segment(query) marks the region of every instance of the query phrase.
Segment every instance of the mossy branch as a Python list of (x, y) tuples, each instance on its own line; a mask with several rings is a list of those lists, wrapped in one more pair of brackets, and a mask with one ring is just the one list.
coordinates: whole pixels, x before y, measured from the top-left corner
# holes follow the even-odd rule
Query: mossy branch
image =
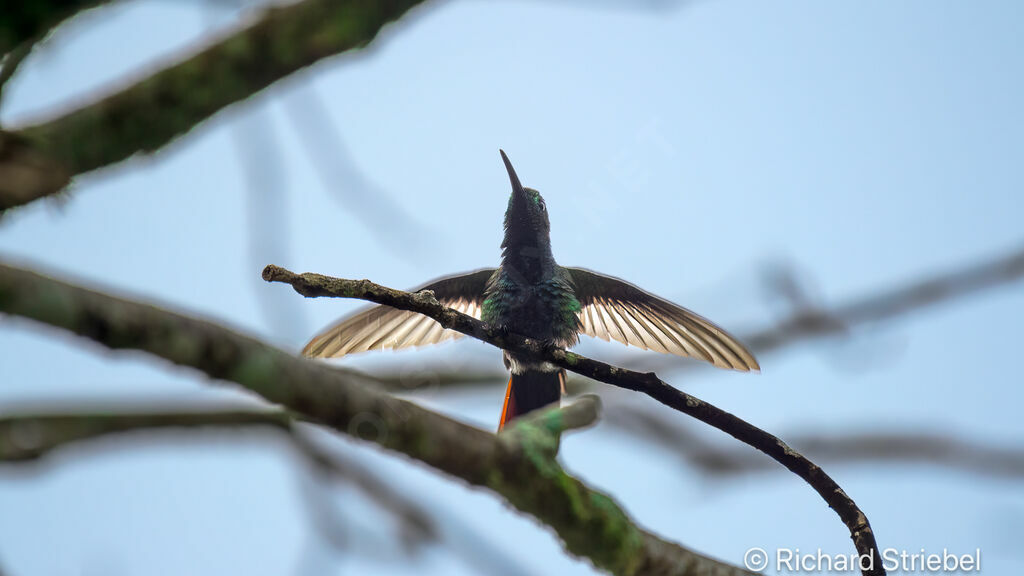
[[(610, 497), (594, 490), (567, 474), (550, 454), (550, 442), (535, 443), (518, 435), (517, 427), (508, 439), (474, 428), (372, 388), (358, 374), (297, 357), (219, 325), (152, 306), (89, 290), (0, 262), (0, 310), (65, 330), (111, 348), (143, 351), (181, 366), (192, 367), (215, 379), (232, 381), (306, 419), (401, 453), (474, 486), (485, 487), (499, 494), (520, 511), (530, 515), (555, 530), (570, 554), (590, 560), (597, 568), (616, 574), (702, 575), (750, 574), (744, 570), (701, 555), (640, 529)], [(585, 423), (598, 410), (595, 401), (587, 400), (557, 415), (544, 413), (534, 427), (556, 431)], [(428, 301), (425, 296), (407, 296)]]
[(249, 97), (281, 79), (328, 57), (366, 46), (386, 24), (397, 19), (423, 0), (307, 0), (267, 9), (258, 21), (178, 63), (165, 68), (115, 94), (44, 123), (20, 129), (15, 133), (0, 131), (0, 211), (60, 192), (73, 176), (122, 161), (136, 154), (156, 151), (226, 107)]
[(834, 480), (819, 467), (775, 436), (725, 411), (673, 387), (660, 379), (653, 373), (641, 373), (593, 360), (563, 349), (546, 347), (542, 342), (494, 329), (477, 319), (441, 305), (428, 290), (413, 294), (381, 286), (366, 280), (347, 280), (310, 273), (298, 274), (272, 265), (265, 268), (262, 275), (265, 281), (288, 283), (299, 293), (308, 297), (328, 296), (360, 299), (426, 315), (446, 328), (471, 336), (500, 348), (526, 354), (595, 380), (618, 387), (643, 393), (667, 406), (700, 420), (765, 453), (807, 482), (837, 513), (849, 531), (858, 554), (873, 557), (873, 570), (864, 570), (865, 576), (885, 574), (877, 545), (867, 517)]

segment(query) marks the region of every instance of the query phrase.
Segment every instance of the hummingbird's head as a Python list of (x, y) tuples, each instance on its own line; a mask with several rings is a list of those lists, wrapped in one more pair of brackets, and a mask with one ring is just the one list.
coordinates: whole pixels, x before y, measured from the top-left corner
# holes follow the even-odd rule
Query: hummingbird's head
[(505, 236), (502, 246), (507, 253), (514, 252), (524, 258), (536, 258), (550, 253), (550, 225), (545, 202), (538, 191), (530, 188), (523, 188), (516, 173), (504, 151), (500, 151), (512, 185), (512, 190), (505, 216)]

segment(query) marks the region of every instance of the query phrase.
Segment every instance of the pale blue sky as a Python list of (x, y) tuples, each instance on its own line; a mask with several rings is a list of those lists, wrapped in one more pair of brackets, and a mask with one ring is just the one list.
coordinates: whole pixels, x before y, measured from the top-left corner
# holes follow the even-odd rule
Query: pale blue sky
[[(407, 288), (439, 275), (496, 264), (508, 184), (497, 150), (506, 149), (525, 184), (542, 190), (549, 206), (556, 259), (614, 274), (684, 304), (738, 332), (770, 323), (777, 308), (764, 294), (762, 271), (770, 263), (791, 262), (810, 278), (824, 302), (832, 303), (1020, 247), (1024, 147), (1022, 5), (1018, 2), (845, 2), (706, 0), (663, 10), (631, 10), (613, 2), (460, 2), (431, 3), (383, 33), (370, 51), (330, 60), (275, 87), (248, 106), (227, 111), (158, 155), (78, 179), (66, 204), (37, 203), (0, 222), (0, 256), (223, 321), (297, 350), (312, 333), (357, 304), (332, 300), (305, 300), (258, 277), (266, 262)], [(311, 530), (298, 493), (300, 465), (275, 442), (217, 437), (108, 445), (58, 455), (35, 473), (0, 467), (0, 565), (14, 576), (74, 574), (281, 574), (299, 567)], [(999, 446), (1019, 446), (1024, 437), (1019, 335), (1024, 293), (1017, 284), (860, 334), (853, 343), (805, 346), (762, 358), (763, 375), (691, 370), (669, 381), (782, 436), (888, 429), (951, 432)], [(614, 495), (643, 526), (701, 551), (736, 562), (753, 546), (847, 553), (853, 550), (843, 525), (810, 488), (784, 470), (711, 482), (668, 453), (599, 427), (566, 440), (562, 454), (568, 469)], [(981, 547), (986, 574), (1018, 573), (1023, 569), (1024, 493), (1020, 482), (978, 477), (929, 466), (827, 467), (866, 512), (883, 547), (969, 552)], [(176, 55), (211, 28), (232, 23), (236, 14), (198, 2), (119, 2), (74, 22), (27, 61), (6, 92), (0, 121), (14, 126), (102, 93)], [(0, 407), (112, 398), (236, 402), (241, 395), (207, 386), (191, 372), (167, 368), (132, 354), (110, 354), (25, 323), (0, 319)], [(552, 536), (495, 499), (374, 449), (345, 445), (414, 495), (498, 546), (531, 574), (589, 574), (587, 565), (566, 558)], [(431, 550), (410, 566), (387, 547), (373, 556), (328, 557), (340, 572), (475, 574), (480, 568), (447, 549)], [(435, 395), (425, 403), (488, 429), (498, 417), (503, 381), (487, 393)], [(494, 358), (499, 354), (475, 342), (354, 360), (360, 366)], [(357, 198), (382, 189), (413, 218), (390, 226)], [(382, 524), (382, 516), (352, 491), (338, 491), (338, 505), (358, 526)], [(319, 102), (327, 109), (326, 137), (302, 123)], [(326, 189), (310, 157), (310, 143), (329, 158)], [(282, 196), (252, 210), (252, 190)], [(621, 348), (588, 344), (581, 349), (596, 356)], [(329, 130), (342, 138), (350, 155), (337, 154)], [(249, 242), (252, 222), (259, 226), (260, 242)]]

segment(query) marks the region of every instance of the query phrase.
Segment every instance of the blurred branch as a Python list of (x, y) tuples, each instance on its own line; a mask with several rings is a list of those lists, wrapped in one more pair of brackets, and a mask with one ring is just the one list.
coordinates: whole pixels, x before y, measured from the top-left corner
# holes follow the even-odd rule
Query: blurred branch
[(280, 411), (232, 411), (220, 412), (178, 411), (174, 412), (160, 412), (118, 413), (104, 412), (73, 414), (0, 415), (0, 461), (14, 462), (35, 460), (47, 455), (52, 451), (70, 444), (128, 432), (174, 429), (212, 428), (260, 426), (291, 431), (291, 417)]
[(317, 477), (328, 480), (338, 480), (353, 484), (379, 505), (401, 519), (407, 535), (421, 541), (436, 538), (435, 529), (427, 513), (388, 486), (386, 482), (355, 461), (326, 453), (299, 430), (293, 415), (281, 410), (245, 411), (164, 411), (119, 409), (115, 411), (47, 414), (25, 414), (0, 416), (0, 462), (25, 462), (38, 460), (58, 449), (83, 442), (132, 433), (167, 431), (264, 428), (280, 432), (287, 438), (291, 447), (311, 464), (311, 470)]
[[(324, 450), (323, 454), (332, 462), (346, 472), (346, 480), (359, 475), (357, 484), (365, 492), (380, 490), (383, 501), (377, 500), (386, 508), (385, 502), (402, 506), (393, 513), (408, 520), (402, 524), (401, 540), (405, 550), (428, 539), (441, 542), (473, 567), (477, 573), (507, 576), (526, 576), (531, 573), (519, 563), (521, 559), (510, 555), (487, 538), (481, 536), (473, 526), (467, 525), (461, 517), (445, 506), (430, 506), (434, 499), (409, 497), (407, 487), (397, 490), (381, 476), (351, 456), (337, 450)], [(323, 495), (314, 492), (315, 486), (303, 491), (312, 507), (313, 519), (321, 524), (321, 533), (332, 547), (347, 547), (347, 538), (340, 530), (336, 517), (328, 513), (332, 503), (324, 501)], [(320, 574), (333, 571), (333, 564), (318, 565), (316, 554), (307, 554), (303, 561), (309, 568), (298, 573)], [(408, 513), (401, 509), (408, 507)], [(423, 518), (419, 523), (415, 518)]]
[[(284, 154), (271, 117), (263, 107), (252, 105), (245, 108), (245, 113), (235, 118), (230, 127), (231, 136), (236, 148), (246, 191), (246, 207), (248, 242), (247, 265), (255, 270), (270, 258), (289, 260), (291, 252), (290, 246), (291, 228), (289, 221), (289, 183), (282, 158)], [(308, 334), (305, 324), (305, 310), (294, 301), (281, 294), (273, 294), (254, 283), (255, 296), (267, 326), (273, 327), (276, 342), (294, 341)]]
[[(966, 441), (944, 434), (906, 434), (898, 432), (866, 432), (831, 438), (815, 435), (795, 437), (794, 443), (801, 446), (808, 452), (819, 454), (822, 460), (843, 463), (890, 461), (902, 464), (923, 463), (938, 465), (971, 473), (1024, 479), (1024, 451), (1017, 449), (1000, 449)], [(732, 455), (738, 469), (742, 467), (741, 460)], [(748, 469), (756, 470), (756, 464)]]
[(402, 520), (403, 540), (407, 543), (418, 543), (438, 539), (437, 529), (429, 514), (416, 503), (391, 486), (389, 482), (353, 459), (335, 452), (328, 454), (307, 437), (293, 431), (291, 435), (292, 443), (313, 467), (314, 474), (325, 480), (341, 481), (355, 486), (380, 506)]
[[(902, 464), (927, 464), (975, 474), (1024, 480), (1024, 450), (1009, 448), (1000, 449), (966, 441), (948, 434), (908, 433), (893, 430), (855, 433), (841, 436), (823, 437), (819, 434), (790, 436), (790, 443), (820, 461), (840, 465), (886, 461)], [(607, 423), (647, 441), (653, 442), (678, 455), (703, 472), (714, 475), (734, 475), (769, 470), (769, 464), (746, 450), (735, 449), (718, 442), (708, 441), (695, 431), (661, 413), (627, 402), (616, 402), (614, 410), (608, 410)]]
[(23, 62), (39, 43), (47, 38), (52, 30), (80, 13), (110, 2), (110, 0), (40, 0), (29, 2), (15, 2), (13, 6), (7, 7), (0, 14), (0, 104), (2, 104), (3, 90)]
[(347, 209), (355, 212), (361, 225), (392, 254), (408, 262), (419, 262), (441, 235), (438, 231), (429, 230), (412, 216), (401, 202), (396, 201), (389, 192), (371, 180), (361, 171), (332, 119), (332, 114), (312, 85), (295, 87), (285, 98), (284, 108), (323, 188), (337, 197)]
[(33, 41), (29, 40), (20, 44), (6, 54), (0, 57), (0, 105), (3, 101), (4, 91), (8, 83), (24, 60), (30, 53), (34, 45)]
[(553, 528), (570, 554), (590, 559), (598, 568), (617, 574), (703, 575), (710, 574), (749, 574), (743, 570), (700, 555), (640, 529), (610, 497), (593, 490), (566, 473), (554, 458), (545, 457), (550, 440), (543, 440), (544, 426), (520, 430), (534, 420), (529, 418), (502, 439), (372, 388), (355, 374), (297, 357), (218, 325), (151, 306), (84, 289), (24, 270), (0, 264), (0, 310), (69, 331), (112, 349), (140, 350), (182, 366), (194, 367), (212, 378), (229, 380), (308, 419), (347, 434), (405, 454), (443, 472), (498, 493), (518, 509)]
[(752, 334), (744, 340), (758, 351), (770, 351), (800, 339), (841, 332), (852, 325), (863, 324), (885, 320), (903, 315), (941, 303), (1015, 281), (1024, 276), (1024, 249), (1019, 249), (1006, 255), (959, 269), (943, 273), (870, 296), (855, 300), (827, 311), (810, 311), (796, 314), (773, 329)]
[(366, 280), (347, 280), (309, 273), (298, 275), (270, 264), (263, 270), (263, 278), (268, 281), (288, 283), (299, 293), (308, 297), (326, 296), (331, 297), (356, 298), (428, 316), (444, 327), (476, 338), (499, 348), (525, 354), (595, 380), (621, 388), (643, 393), (667, 406), (704, 422), (763, 452), (806, 481), (835, 510), (849, 530), (858, 554), (873, 558), (865, 574), (884, 574), (880, 554), (867, 518), (854, 502), (822, 469), (788, 446), (780, 439), (731, 414), (673, 387), (660, 379), (653, 373), (641, 373), (614, 366), (546, 345), (539, 341), (493, 328), (474, 318), (441, 305), (429, 290), (413, 294), (381, 286)]
[[(759, 355), (776, 350), (800, 341), (845, 334), (854, 326), (889, 320), (1020, 280), (1024, 275), (1024, 249), (1018, 249), (1005, 255), (937, 274), (918, 281), (858, 298), (830, 309), (804, 305), (789, 318), (772, 327), (759, 331), (740, 335), (740, 339)], [(647, 356), (643, 367), (653, 369), (680, 368), (687, 365), (672, 356)]]
[(62, 22), (84, 11), (105, 3), (110, 0), (32, 0), (28, 1), (6, 2), (0, 16), (0, 53), (6, 52), (33, 39), (41, 38)]
[(21, 129), (16, 133), (0, 132), (0, 211), (57, 193), (69, 183), (72, 176), (123, 161), (137, 153), (154, 152), (229, 105), (249, 97), (286, 76), (330, 56), (366, 46), (386, 24), (398, 18), (422, 0), (392, 0), (372, 2), (353, 0), (307, 0), (267, 9), (256, 23), (239, 31), (187, 59), (155, 73), (120, 92), (42, 124)]

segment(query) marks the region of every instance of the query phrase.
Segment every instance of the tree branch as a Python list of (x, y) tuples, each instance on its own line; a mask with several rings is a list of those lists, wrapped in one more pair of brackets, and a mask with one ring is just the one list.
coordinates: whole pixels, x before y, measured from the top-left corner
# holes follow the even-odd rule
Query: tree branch
[(545, 454), (545, 446), (515, 433), (511, 442), (371, 388), (354, 373), (302, 359), (218, 325), (142, 304), (77, 287), (22, 269), (0, 264), (0, 310), (69, 331), (110, 348), (140, 350), (182, 366), (193, 367), (212, 377), (236, 383), (274, 403), (341, 432), (405, 454), (436, 469), (499, 494), (519, 510), (540, 520), (557, 532), (569, 554), (588, 559), (597, 567), (615, 574), (703, 575), (710, 574), (750, 574), (743, 570), (700, 555), (640, 529), (610, 497), (593, 490), (567, 474), (556, 461)]
[[(38, 44), (44, 40), (54, 29), (83, 12), (90, 10), (110, 0), (39, 0), (32, 2), (17, 2), (0, 13), (0, 104), (2, 104), (3, 90), (23, 62)], [(0, 132), (0, 140), (4, 136)]]
[(31, 39), (20, 44), (4, 55), (0, 56), (0, 105), (2, 105), (4, 93), (7, 84), (13, 76), (24, 60), (31, 53), (34, 43)]
[(865, 515), (848, 495), (822, 469), (788, 446), (780, 439), (725, 411), (672, 387), (652, 373), (641, 373), (614, 366), (560, 349), (552, 349), (535, 340), (515, 334), (506, 334), (472, 317), (441, 305), (429, 290), (413, 294), (384, 287), (365, 280), (347, 280), (309, 273), (299, 275), (272, 265), (264, 268), (263, 277), (266, 281), (288, 283), (299, 293), (308, 297), (328, 296), (361, 299), (428, 316), (447, 328), (469, 335), (500, 348), (523, 353), (598, 381), (618, 387), (643, 393), (667, 406), (704, 422), (765, 453), (810, 484), (837, 513), (849, 530), (858, 554), (873, 557), (874, 570), (865, 570), (865, 574), (885, 574), (873, 532)]
[[(741, 339), (756, 353), (766, 353), (804, 340), (846, 334), (851, 327), (883, 321), (909, 314), (951, 300), (971, 295), (1024, 278), (1024, 249), (1019, 248), (1001, 256), (974, 260), (970, 265), (946, 271), (890, 289), (868, 294), (832, 308), (811, 307), (799, 310), (787, 319), (772, 327), (742, 335)], [(669, 356), (654, 356), (644, 362), (644, 366), (653, 369), (679, 368), (684, 366), (677, 358)]]
[(0, 416), (0, 462), (22, 463), (35, 461), (67, 446), (126, 434), (175, 430), (246, 429), (263, 428), (279, 432), (286, 437), (291, 447), (309, 463), (312, 472), (323, 479), (343, 480), (356, 486), (382, 507), (401, 519), (406, 534), (419, 541), (437, 538), (436, 529), (426, 512), (389, 487), (386, 482), (354, 461), (324, 452), (310, 439), (300, 431), (293, 415), (281, 410), (239, 410), (219, 411), (130, 409), (120, 409), (71, 413), (15, 414)]
[(233, 411), (211, 412), (193, 411), (133, 412), (100, 412), (65, 414), (15, 414), (0, 416), (0, 461), (17, 462), (37, 460), (66, 445), (130, 432), (159, 430), (237, 427), (266, 427), (290, 432), (292, 420), (287, 413), (280, 411)]
[[(1016, 448), (1002, 448), (968, 441), (947, 433), (908, 433), (897, 430), (872, 430), (823, 437), (820, 433), (789, 434), (790, 443), (819, 461), (840, 465), (886, 462), (904, 465), (925, 464), (973, 474), (1024, 480), (1024, 451)], [(769, 463), (750, 452), (710, 441), (663, 410), (649, 410), (635, 402), (618, 401), (608, 413), (606, 424), (611, 425), (641, 440), (656, 443), (684, 459), (687, 464), (711, 475), (734, 475), (771, 470)]]
[[(118, 93), (43, 124), (27, 127), (15, 133), (0, 132), (0, 211), (62, 191), (73, 176), (125, 160), (135, 154), (154, 152), (227, 106), (247, 98), (283, 78), (324, 58), (366, 46), (386, 24), (397, 19), (422, 0), (308, 0), (268, 9), (258, 22), (216, 43), (188, 59), (161, 70)], [(20, 150), (21, 154), (10, 155), (9, 150)]]
[(34, 0), (30, 2), (15, 2), (5, 3), (4, 9), (0, 16), (0, 53), (6, 52), (31, 39), (43, 37), (52, 28), (81, 12), (104, 3), (108, 0)]

